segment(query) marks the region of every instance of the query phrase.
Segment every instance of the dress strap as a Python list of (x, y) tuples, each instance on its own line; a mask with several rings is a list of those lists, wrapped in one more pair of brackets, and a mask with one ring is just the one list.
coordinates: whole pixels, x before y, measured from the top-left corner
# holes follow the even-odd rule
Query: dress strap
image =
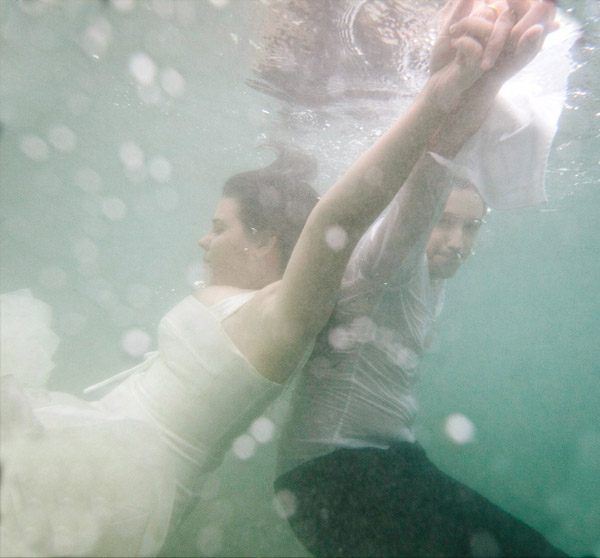
[(210, 311), (219, 321), (223, 321), (234, 313), (257, 293), (253, 290), (244, 292), (228, 297), (209, 307)]

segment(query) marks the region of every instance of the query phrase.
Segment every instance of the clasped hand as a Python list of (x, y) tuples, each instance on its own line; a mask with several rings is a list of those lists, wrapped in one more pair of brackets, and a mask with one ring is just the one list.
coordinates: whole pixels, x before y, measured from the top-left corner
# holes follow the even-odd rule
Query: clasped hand
[(463, 94), (477, 82), (482, 80), (500, 85), (515, 74), (532, 60), (540, 50), (547, 34), (559, 27), (555, 20), (556, 10), (554, 2), (549, 0), (499, 0), (493, 3), (482, 0), (449, 0), (444, 8), (441, 30), (433, 50), (430, 67), (437, 103), (444, 112), (454, 111)]

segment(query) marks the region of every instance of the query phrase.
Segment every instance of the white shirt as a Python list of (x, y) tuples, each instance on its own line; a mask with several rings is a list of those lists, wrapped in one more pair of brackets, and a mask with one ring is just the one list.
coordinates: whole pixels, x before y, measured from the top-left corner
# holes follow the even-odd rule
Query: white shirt
[(279, 472), (283, 473), (307, 461), (340, 448), (385, 447), (396, 441), (414, 441), (413, 424), (417, 408), (414, 392), (419, 360), (429, 341), (433, 324), (441, 309), (443, 298), (443, 281), (430, 279), (423, 246), (414, 250), (401, 261), (395, 261), (393, 252), (386, 248), (394, 230), (402, 226), (397, 217), (402, 197), (398, 194), (388, 208), (371, 227), (356, 247), (344, 277), (340, 296), (331, 319), (319, 337), (314, 351), (293, 392), (290, 412), (285, 424), (280, 444)]

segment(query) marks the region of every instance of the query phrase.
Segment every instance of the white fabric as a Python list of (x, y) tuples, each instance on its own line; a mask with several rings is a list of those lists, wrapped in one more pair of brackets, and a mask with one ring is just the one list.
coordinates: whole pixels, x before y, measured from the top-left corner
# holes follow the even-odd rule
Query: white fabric
[(561, 13), (558, 18), (561, 28), (547, 36), (543, 50), (528, 66), (504, 84), (492, 109), (481, 129), (468, 141), (454, 160), (444, 162), (455, 174), (471, 181), (478, 189), (486, 203), (493, 209), (510, 209), (537, 205), (546, 201), (544, 173), (559, 120), (566, 98), (568, 77), (573, 68), (569, 51), (580, 34), (579, 28), (576, 24)]
[(298, 380), (292, 394), (290, 412), (284, 426), (280, 442), (278, 470), (281, 474), (307, 461), (342, 447), (373, 447), (386, 448), (396, 441), (414, 441), (413, 424), (417, 408), (413, 390), (417, 377), (417, 365), (430, 340), (431, 329), (443, 303), (444, 282), (430, 280), (422, 242), (401, 262), (395, 262), (390, 247), (398, 227), (398, 216), (401, 212), (402, 196), (398, 194), (388, 208), (363, 237), (354, 252), (345, 274), (340, 295), (332, 318), (319, 337), (312, 356)]
[(30, 290), (23, 289), (12, 293), (0, 295), (0, 326), (2, 330), (0, 337), (0, 371), (2, 375), (8, 374), (18, 366), (20, 373), (20, 381), (24, 384), (31, 387), (39, 387), (45, 384), (54, 365), (52, 358), (57, 348), (59, 341), (58, 336), (50, 329), (51, 311), (48, 305), (32, 296)]
[[(432, 327), (443, 303), (443, 282), (430, 281), (424, 249), (427, 238), (417, 239), (409, 256), (399, 261), (393, 240), (402, 229), (403, 190), (361, 240), (353, 254), (345, 274), (339, 299), (329, 324), (319, 337), (315, 351), (295, 387), (280, 444), (278, 472), (283, 473), (309, 460), (343, 447), (387, 447), (396, 441), (414, 441), (413, 424), (417, 407), (413, 391), (420, 357), (427, 346)], [(579, 33), (577, 26), (561, 14), (561, 30), (549, 35), (544, 48), (535, 61), (506, 84), (485, 124), (452, 162), (433, 153), (429, 154), (453, 175), (470, 180), (479, 190), (488, 205), (500, 210), (537, 204), (545, 200), (544, 170), (566, 95), (567, 78), (572, 66), (569, 50)]]
[[(147, 556), (157, 554), (167, 537), (169, 526), (175, 525), (203, 482), (205, 473), (217, 465), (232, 441), (282, 388), (262, 376), (247, 362), (222, 329), (220, 321), (245, 303), (254, 293), (244, 293), (215, 307), (216, 314), (190, 295), (161, 319), (158, 334), (159, 350), (127, 374), (127, 378), (94, 404), (63, 393), (24, 390), (17, 378), (21, 371), (17, 360), (10, 360), (12, 370), (2, 371), (2, 479), (0, 552), (2, 556), (98, 555), (103, 556)], [(19, 323), (25, 333), (28, 317)], [(2, 327), (2, 335), (14, 335)], [(40, 307), (34, 298), (29, 306)], [(12, 293), (1, 300), (11, 302)]]

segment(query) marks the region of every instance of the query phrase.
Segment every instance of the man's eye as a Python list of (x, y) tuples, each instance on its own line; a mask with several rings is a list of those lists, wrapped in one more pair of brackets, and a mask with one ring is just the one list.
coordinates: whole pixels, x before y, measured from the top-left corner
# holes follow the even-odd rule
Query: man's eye
[(479, 230), (482, 225), (483, 222), (480, 220), (474, 220), (466, 223), (466, 227), (468, 230), (475, 231)]

